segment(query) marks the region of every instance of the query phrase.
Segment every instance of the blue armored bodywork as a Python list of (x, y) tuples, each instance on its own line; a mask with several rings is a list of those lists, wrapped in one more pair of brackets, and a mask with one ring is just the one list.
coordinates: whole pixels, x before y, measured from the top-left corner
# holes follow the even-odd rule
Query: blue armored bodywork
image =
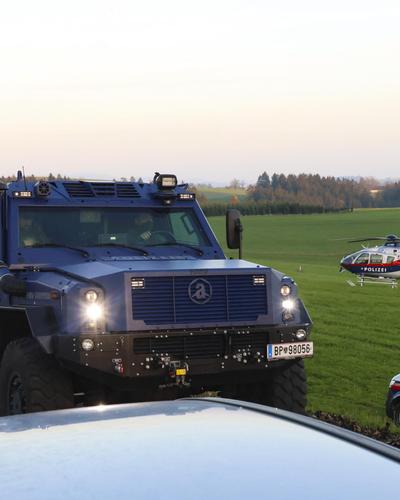
[[(9, 342), (21, 337), (35, 338), (46, 353), (55, 357), (64, 368), (94, 379), (101, 373), (115, 379), (131, 380), (146, 376), (160, 384), (171, 376), (177, 381), (186, 382), (188, 372), (192, 377), (245, 370), (251, 373), (282, 362), (284, 355), (275, 361), (267, 358), (267, 344), (306, 341), (312, 323), (297, 293), (296, 285), (290, 278), (273, 269), (237, 259), (227, 259), (193, 194), (185, 185), (174, 185), (174, 176), (159, 176), (151, 183), (68, 181), (29, 183), (20, 178), (2, 189), (1, 206), (2, 223), (0, 257), (3, 263), (3, 275), (10, 274), (18, 281), (20, 288), (0, 287), (0, 314), (6, 327), (1, 331), (0, 348), (4, 351)], [(21, 293), (21, 283), (26, 291)]]

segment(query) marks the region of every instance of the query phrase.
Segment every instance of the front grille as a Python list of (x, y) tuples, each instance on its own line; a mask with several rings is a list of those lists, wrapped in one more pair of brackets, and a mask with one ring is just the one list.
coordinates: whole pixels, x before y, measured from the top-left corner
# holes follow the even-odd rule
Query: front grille
[(240, 349), (241, 350), (251, 349), (258, 350), (261, 352), (264, 350), (268, 342), (268, 333), (251, 333), (244, 335), (236, 335), (231, 337), (231, 348), (235, 351)]
[[(160, 277), (144, 277), (144, 288), (132, 289), (132, 303), (133, 319), (141, 320), (150, 325), (173, 324), (199, 324), (227, 322), (247, 322), (256, 321), (259, 315), (267, 314), (267, 304), (266, 283), (253, 285), (253, 275), (213, 275), (205, 278), (190, 276)], [(211, 289), (210, 298), (203, 303), (193, 300), (198, 282), (204, 285), (207, 294)]]
[(157, 356), (169, 356), (178, 357), (183, 359), (188, 358), (203, 358), (218, 357), (224, 355), (225, 342), (224, 335), (220, 334), (214, 335), (188, 336), (182, 336), (162, 338), (139, 338), (134, 341), (134, 354), (151, 354)]

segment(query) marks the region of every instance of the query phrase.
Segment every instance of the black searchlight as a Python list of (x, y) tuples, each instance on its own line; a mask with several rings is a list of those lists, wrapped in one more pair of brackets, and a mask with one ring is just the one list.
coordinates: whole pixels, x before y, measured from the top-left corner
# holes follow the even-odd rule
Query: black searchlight
[(160, 190), (173, 190), (176, 188), (177, 184), (177, 178), (175, 175), (171, 174), (161, 174), (157, 172), (156, 172), (153, 180), (157, 185)]

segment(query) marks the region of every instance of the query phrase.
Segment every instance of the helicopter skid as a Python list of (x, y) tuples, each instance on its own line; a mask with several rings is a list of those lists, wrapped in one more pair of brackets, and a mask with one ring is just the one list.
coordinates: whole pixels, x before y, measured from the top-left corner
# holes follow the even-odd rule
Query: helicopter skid
[(373, 277), (371, 276), (365, 276), (362, 275), (358, 276), (358, 282), (362, 288), (365, 284), (382, 284), (391, 286), (393, 288), (397, 288), (397, 279), (384, 276)]

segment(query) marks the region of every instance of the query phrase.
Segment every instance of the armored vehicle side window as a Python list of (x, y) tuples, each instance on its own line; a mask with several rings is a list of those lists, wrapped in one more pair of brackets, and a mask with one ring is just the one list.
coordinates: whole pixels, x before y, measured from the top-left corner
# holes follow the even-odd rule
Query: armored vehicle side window
[(383, 262), (383, 256), (379, 254), (372, 254), (370, 257), (370, 263), (373, 264), (379, 264)]
[(197, 219), (192, 209), (150, 208), (135, 208), (125, 207), (115, 208), (93, 207), (49, 207), (21, 207), (19, 217), (19, 230), (20, 246), (26, 247), (49, 244), (85, 247), (113, 244), (148, 246), (157, 245), (188, 244), (198, 246), (209, 246), (210, 244), (204, 231)]
[(369, 261), (369, 254), (367, 253), (362, 253), (355, 259), (355, 263), (358, 264), (367, 264)]

